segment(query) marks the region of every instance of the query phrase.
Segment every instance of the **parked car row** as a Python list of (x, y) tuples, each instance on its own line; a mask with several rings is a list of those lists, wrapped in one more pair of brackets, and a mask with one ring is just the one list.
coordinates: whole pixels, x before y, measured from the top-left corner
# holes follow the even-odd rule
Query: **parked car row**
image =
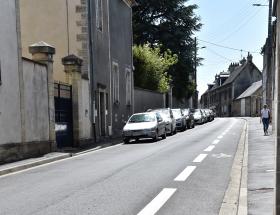
[(165, 139), (167, 135), (173, 135), (177, 133), (177, 131), (184, 131), (188, 129), (194, 128), (196, 124), (202, 124), (214, 120), (215, 115), (213, 111), (209, 109), (197, 109), (193, 110), (189, 109), (181, 109), (179, 108), (175, 109), (165, 108), (160, 109), (150, 109), (145, 112), (133, 114), (126, 123), (123, 129), (123, 137), (124, 143), (129, 143), (133, 139), (137, 141), (142, 138), (151, 138), (156, 141), (160, 138)]

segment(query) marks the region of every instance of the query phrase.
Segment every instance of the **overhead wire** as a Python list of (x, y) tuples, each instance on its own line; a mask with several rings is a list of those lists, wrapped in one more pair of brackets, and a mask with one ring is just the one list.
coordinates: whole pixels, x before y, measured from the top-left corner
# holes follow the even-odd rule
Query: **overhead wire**
[[(244, 4), (240, 6), (240, 8), (237, 13), (231, 16), (231, 17), (221, 24), (218, 25), (215, 29), (217, 30), (214, 30), (219, 32), (218, 29), (222, 29), (226, 26), (230, 26), (229, 25), (230, 22), (231, 24), (234, 19), (236, 22), (236, 17), (237, 17), (241, 20), (242, 20), (249, 16), (251, 12), (252, 8), (251, 4), (248, 5), (248, 4), (246, 1)], [(217, 33), (208, 33), (212, 36), (209, 36), (213, 39), (218, 37), (219, 35), (220, 37), (220, 32), (218, 36)], [(239, 24), (241, 22), (238, 22), (238, 26)], [(247, 8), (246, 6), (247, 5)]]
[(207, 48), (206, 50), (214, 54), (219, 57), (228, 61), (229, 62), (234, 62), (234, 60), (228, 58), (222, 55), (211, 49)]
[(245, 22), (240, 23), (240, 24), (235, 30), (228, 34), (227, 35), (226, 37), (225, 37), (221, 40), (218, 42), (220, 43), (225, 41), (232, 37), (232, 36), (238, 32), (250, 22), (261, 10), (263, 8), (259, 8), (259, 10), (258, 10), (251, 16), (246, 20), (243, 21)]
[(260, 54), (260, 52), (253, 51), (242, 49), (235, 48), (219, 44), (215, 43), (200, 39), (197, 39), (197, 40), (202, 42), (205, 43), (215, 46), (222, 48), (236, 51), (243, 52), (248, 52), (258, 54)]

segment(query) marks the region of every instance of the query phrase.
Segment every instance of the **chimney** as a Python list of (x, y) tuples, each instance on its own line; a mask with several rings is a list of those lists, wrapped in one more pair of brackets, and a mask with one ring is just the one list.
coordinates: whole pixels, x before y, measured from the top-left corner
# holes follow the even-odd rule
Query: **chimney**
[(248, 52), (247, 60), (248, 62), (252, 62), (253, 57), (252, 54), (251, 54)]

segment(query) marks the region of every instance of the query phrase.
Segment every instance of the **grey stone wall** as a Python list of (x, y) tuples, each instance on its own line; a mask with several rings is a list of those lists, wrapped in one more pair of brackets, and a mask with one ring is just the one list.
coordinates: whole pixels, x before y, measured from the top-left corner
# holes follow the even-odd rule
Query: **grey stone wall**
[(39, 141), (49, 141), (49, 124), (48, 101), (48, 91), (47, 70), (47, 66), (39, 64), (27, 59), (23, 59), (23, 73), (24, 91), (23, 89), (24, 102), (25, 128), (24, 126), (26, 137), (26, 142)]
[(165, 106), (165, 100), (164, 98), (165, 94), (160, 93), (147, 90), (139, 88), (135, 88), (134, 91), (134, 101), (135, 113), (141, 112), (145, 112), (148, 109), (164, 108)]
[(19, 69), (18, 42), (16, 25), (16, 7), (15, 0), (2, 0), (0, 10), (0, 70), (1, 74), (0, 93), (1, 102), (0, 103), (0, 144), (20, 142), (22, 137), (21, 136), (21, 125), (20, 102), (19, 75)]
[[(124, 122), (133, 112), (133, 108), (131, 104), (128, 105), (126, 102), (126, 69), (131, 69), (131, 77), (133, 77), (132, 70), (133, 66), (132, 53), (132, 34), (133, 36), (132, 27), (132, 9), (123, 1), (115, 1), (109, 0), (109, 14), (110, 18), (109, 22), (110, 26), (110, 36), (111, 64), (113, 61), (119, 64), (119, 104), (113, 104), (113, 110), (112, 108), (113, 115), (113, 119), (112, 124), (113, 132), (117, 135), (121, 134)], [(131, 78), (132, 83), (134, 78)]]

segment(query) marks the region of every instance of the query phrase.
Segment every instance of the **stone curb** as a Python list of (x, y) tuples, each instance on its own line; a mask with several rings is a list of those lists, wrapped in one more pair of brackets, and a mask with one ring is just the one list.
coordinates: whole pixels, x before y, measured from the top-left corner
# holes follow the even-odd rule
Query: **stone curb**
[(248, 123), (245, 118), (245, 123), (243, 129), (238, 145), (236, 153), (234, 159), (230, 176), (230, 181), (223, 200), (219, 213), (219, 215), (243, 215), (247, 214), (247, 165), (248, 157), (247, 159), (248, 154), (246, 150), (247, 146), (248, 127)]
[(1, 176), (13, 173), (24, 170), (30, 168), (38, 166), (49, 163), (60, 160), (65, 159), (71, 157), (71, 154), (69, 153), (66, 154), (57, 156), (50, 158), (44, 158), (37, 161), (32, 162), (16, 166), (11, 167), (1, 170), (0, 171), (0, 176)]
[(85, 150), (80, 152), (72, 153), (68, 153), (61, 155), (56, 156), (49, 158), (43, 158), (39, 160), (16, 166), (5, 168), (7, 169), (0, 169), (0, 176), (2, 176), (13, 173), (21, 171), (27, 169), (45, 164), (54, 162), (60, 160), (85, 154), (103, 149), (122, 144), (119, 142), (115, 144), (104, 144), (103, 146), (101, 145), (91, 149)]

